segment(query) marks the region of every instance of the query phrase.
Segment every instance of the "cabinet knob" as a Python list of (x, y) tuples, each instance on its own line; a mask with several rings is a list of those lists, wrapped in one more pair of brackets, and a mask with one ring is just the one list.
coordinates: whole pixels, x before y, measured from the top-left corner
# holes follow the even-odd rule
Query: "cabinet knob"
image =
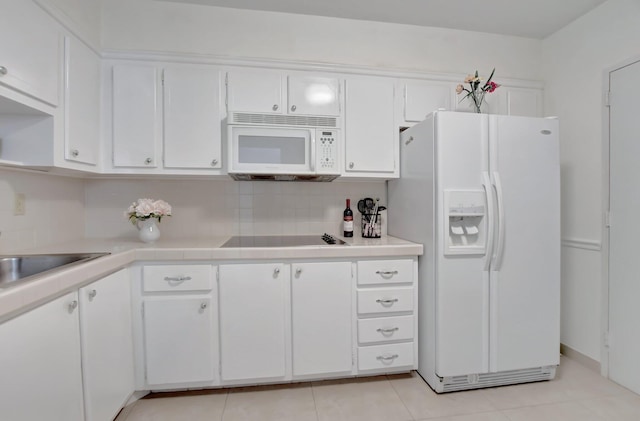
[(218, 164), (218, 160), (217, 159), (213, 159), (211, 162), (212, 167), (213, 166), (216, 166)]
[(301, 272), (302, 272), (302, 268), (298, 267), (295, 272), (296, 276), (300, 276)]
[(275, 103), (272, 107), (273, 112), (274, 111), (277, 111), (279, 108), (280, 107), (276, 104)]
[(278, 276), (280, 272), (280, 268), (275, 268), (274, 271), (274, 276)]
[(6, 75), (8, 73), (8, 69), (5, 67), (4, 66), (0, 66), (0, 75)]
[(295, 112), (297, 108), (296, 105), (292, 105), (291, 107), (291, 111), (294, 112)]
[(90, 300), (91, 300), (96, 297), (97, 293), (98, 292), (94, 289), (90, 291), (89, 290), (88, 296)]
[(144, 162), (145, 162), (146, 165), (148, 165), (152, 163), (153, 162), (152, 158), (148, 157), (150, 158), (146, 158)]
[(353, 169), (355, 164), (353, 163), (355, 162), (350, 162), (348, 166), (349, 166), (350, 169)]
[(76, 300), (72, 300), (68, 305), (68, 309), (70, 313), (74, 311), (78, 306), (78, 301)]
[(203, 310), (207, 308), (208, 304), (204, 302), (202, 304), (201, 302), (200, 309), (202, 309)]
[(74, 157), (78, 157), (79, 155), (79, 150), (75, 149), (71, 150), (71, 155)]

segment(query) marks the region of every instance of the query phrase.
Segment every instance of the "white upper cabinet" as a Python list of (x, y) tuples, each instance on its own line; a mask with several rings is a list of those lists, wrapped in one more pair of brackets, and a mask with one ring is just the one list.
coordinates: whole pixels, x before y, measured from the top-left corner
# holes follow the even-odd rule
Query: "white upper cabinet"
[(158, 166), (158, 147), (162, 131), (162, 121), (161, 117), (162, 107), (160, 92), (160, 78), (159, 69), (150, 65), (114, 65), (113, 70), (113, 84), (112, 99), (113, 119), (112, 123), (113, 137), (113, 166), (120, 167), (153, 168)]
[(227, 73), (228, 105), (228, 110), (235, 112), (265, 113), (299, 115), (340, 116), (340, 80), (336, 78), (325, 77), (304, 73), (287, 75), (279, 71), (256, 69), (233, 69)]
[(2, 0), (0, 16), (0, 38), (2, 42), (2, 51), (0, 55), (0, 85), (8, 86), (54, 106), (58, 106), (62, 56), (62, 36), (55, 21), (44, 11), (32, 1), (18, 0)]
[(352, 77), (346, 80), (345, 121), (345, 176), (366, 177), (382, 177), (391, 178), (398, 177), (399, 131), (394, 118), (395, 100), (395, 79), (380, 77)]
[(222, 149), (221, 138), (220, 72), (216, 69), (208, 66), (173, 66), (164, 68), (163, 78), (164, 94), (164, 168), (221, 168), (222, 163), (221, 154)]
[(65, 39), (65, 139), (64, 156), (66, 160), (97, 166), (100, 146), (100, 73), (101, 65), (99, 56), (83, 43), (74, 37), (70, 36)]
[(300, 75), (296, 76), (290, 75), (288, 78), (288, 112), (291, 114), (308, 115), (329, 116), (340, 116), (340, 87), (338, 79), (313, 76)]
[(516, 116), (539, 117), (543, 116), (542, 109), (542, 91), (537, 89), (523, 88), (506, 88), (501, 92), (497, 91), (501, 96), (501, 103), (505, 104), (501, 108), (501, 114), (504, 114)]
[(256, 113), (272, 113), (281, 114), (286, 111), (286, 105), (283, 100), (283, 77), (281, 72), (266, 70), (235, 69), (227, 73), (227, 106), (229, 111), (234, 111)]
[(413, 123), (423, 121), (428, 114), (439, 109), (451, 110), (451, 94), (450, 83), (444, 82), (410, 81), (403, 84), (404, 98), (403, 107), (403, 118), (404, 122)]

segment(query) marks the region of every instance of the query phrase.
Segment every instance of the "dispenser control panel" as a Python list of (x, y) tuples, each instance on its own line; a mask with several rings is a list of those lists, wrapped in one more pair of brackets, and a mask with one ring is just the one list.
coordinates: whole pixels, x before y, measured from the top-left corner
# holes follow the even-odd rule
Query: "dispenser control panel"
[(444, 195), (444, 226), (445, 232), (443, 237), (444, 241), (444, 255), (476, 254), (481, 255), (486, 253), (487, 208), (485, 191), (480, 190), (445, 190)]

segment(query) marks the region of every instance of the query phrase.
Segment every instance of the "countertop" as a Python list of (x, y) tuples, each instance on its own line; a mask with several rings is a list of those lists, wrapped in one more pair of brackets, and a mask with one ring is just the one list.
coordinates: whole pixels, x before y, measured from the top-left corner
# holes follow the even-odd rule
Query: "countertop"
[(214, 260), (232, 261), (268, 259), (316, 259), (407, 256), (423, 255), (423, 245), (388, 236), (377, 239), (366, 239), (358, 237), (348, 238), (337, 236), (350, 245), (344, 246), (262, 247), (250, 248), (219, 248), (231, 237), (221, 236), (204, 239), (162, 239), (155, 243), (145, 244), (133, 239), (115, 240), (93, 239), (84, 239), (62, 243), (25, 251), (17, 254), (34, 254), (108, 252), (112, 254), (94, 260), (50, 273), (37, 276), (27, 282), (0, 290), (0, 322), (63, 294), (83, 286), (138, 261), (173, 261), (171, 262)]

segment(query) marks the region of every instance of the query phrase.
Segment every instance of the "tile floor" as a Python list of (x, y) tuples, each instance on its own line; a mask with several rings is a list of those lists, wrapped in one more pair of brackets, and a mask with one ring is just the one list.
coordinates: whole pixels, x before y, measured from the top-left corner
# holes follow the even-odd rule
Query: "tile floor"
[(258, 420), (263, 421), (338, 421), (342, 420), (391, 421), (416, 420), (465, 421), (575, 421), (635, 421), (640, 420), (640, 396), (606, 379), (575, 361), (563, 357), (555, 380), (551, 381), (436, 395), (417, 374), (406, 374), (319, 382), (165, 394), (159, 393), (149, 395), (124, 409), (115, 421), (206, 421)]

